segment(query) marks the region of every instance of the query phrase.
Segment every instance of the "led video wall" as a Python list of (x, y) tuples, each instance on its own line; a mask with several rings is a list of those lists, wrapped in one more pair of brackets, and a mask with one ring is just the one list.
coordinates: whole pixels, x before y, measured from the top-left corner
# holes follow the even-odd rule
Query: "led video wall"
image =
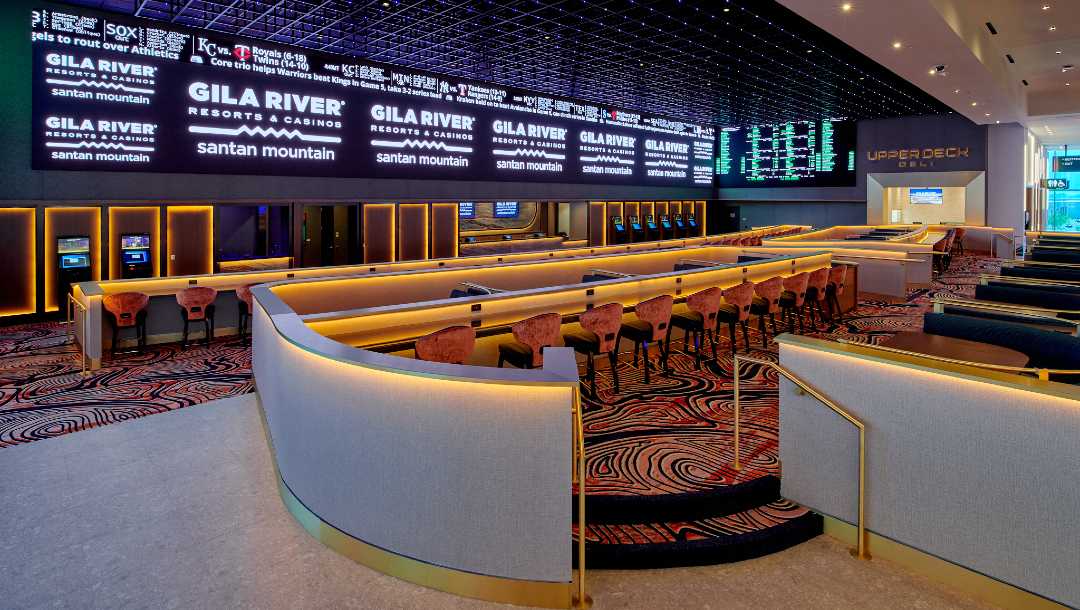
[(855, 185), (856, 121), (844, 119), (826, 119), (734, 128), (721, 128), (719, 134), (715, 171), (719, 187), (772, 187), (795, 186), (830, 187)]
[(144, 20), (109, 17), (88, 10), (32, 10), (34, 142), (33, 169), (92, 170), (354, 177), (383, 177), (568, 182), (650, 185), (711, 186), (715, 133), (712, 127), (381, 64), (241, 39)]

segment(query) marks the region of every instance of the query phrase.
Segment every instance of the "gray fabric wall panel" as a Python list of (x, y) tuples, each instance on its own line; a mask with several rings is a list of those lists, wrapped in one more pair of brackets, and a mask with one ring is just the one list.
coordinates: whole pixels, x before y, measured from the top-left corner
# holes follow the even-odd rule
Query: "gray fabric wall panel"
[[(867, 424), (867, 525), (870, 530), (926, 552), (1071, 606), (1080, 607), (1080, 446), (1080, 409), (1077, 402), (888, 365), (782, 344), (780, 363)], [(797, 396), (788, 382), (781, 387), (780, 456), (783, 463), (782, 495), (849, 522), (856, 521), (857, 439), (853, 427), (808, 396)]]

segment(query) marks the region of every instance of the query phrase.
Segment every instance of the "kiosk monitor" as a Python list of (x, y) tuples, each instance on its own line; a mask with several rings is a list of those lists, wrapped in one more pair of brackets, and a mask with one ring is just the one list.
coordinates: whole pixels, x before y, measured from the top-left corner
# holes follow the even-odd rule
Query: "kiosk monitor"
[(647, 228), (651, 231), (655, 231), (658, 227), (655, 221), (655, 215), (646, 215), (646, 224)]
[(661, 215), (660, 218), (661, 225), (664, 230), (671, 230), (672, 227), (669, 215)]

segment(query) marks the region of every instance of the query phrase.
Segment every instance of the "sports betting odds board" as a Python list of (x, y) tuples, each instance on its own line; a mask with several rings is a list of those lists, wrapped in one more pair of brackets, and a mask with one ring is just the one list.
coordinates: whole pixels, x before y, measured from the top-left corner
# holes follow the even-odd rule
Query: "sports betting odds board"
[(711, 187), (716, 133), (712, 127), (484, 83), (462, 80), (394, 66), (193, 30), (147, 20), (108, 16), (90, 10), (32, 10), (33, 80), (33, 169), (88, 170), (353, 177), (380, 177), (568, 182)]

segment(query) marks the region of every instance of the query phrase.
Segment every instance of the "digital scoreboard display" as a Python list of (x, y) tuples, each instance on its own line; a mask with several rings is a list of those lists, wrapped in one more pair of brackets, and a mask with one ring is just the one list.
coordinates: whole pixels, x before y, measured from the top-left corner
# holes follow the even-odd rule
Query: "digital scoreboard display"
[(526, 91), (260, 42), (134, 18), (120, 18), (92, 11), (39, 9), (30, 12), (33, 55), (33, 169), (51, 170), (146, 171), (232, 174), (530, 181), (711, 187), (716, 131), (711, 127)]
[(715, 172), (720, 188), (801, 186), (822, 187), (855, 185), (856, 122), (848, 119), (825, 119), (743, 127), (721, 128), (719, 132)]

